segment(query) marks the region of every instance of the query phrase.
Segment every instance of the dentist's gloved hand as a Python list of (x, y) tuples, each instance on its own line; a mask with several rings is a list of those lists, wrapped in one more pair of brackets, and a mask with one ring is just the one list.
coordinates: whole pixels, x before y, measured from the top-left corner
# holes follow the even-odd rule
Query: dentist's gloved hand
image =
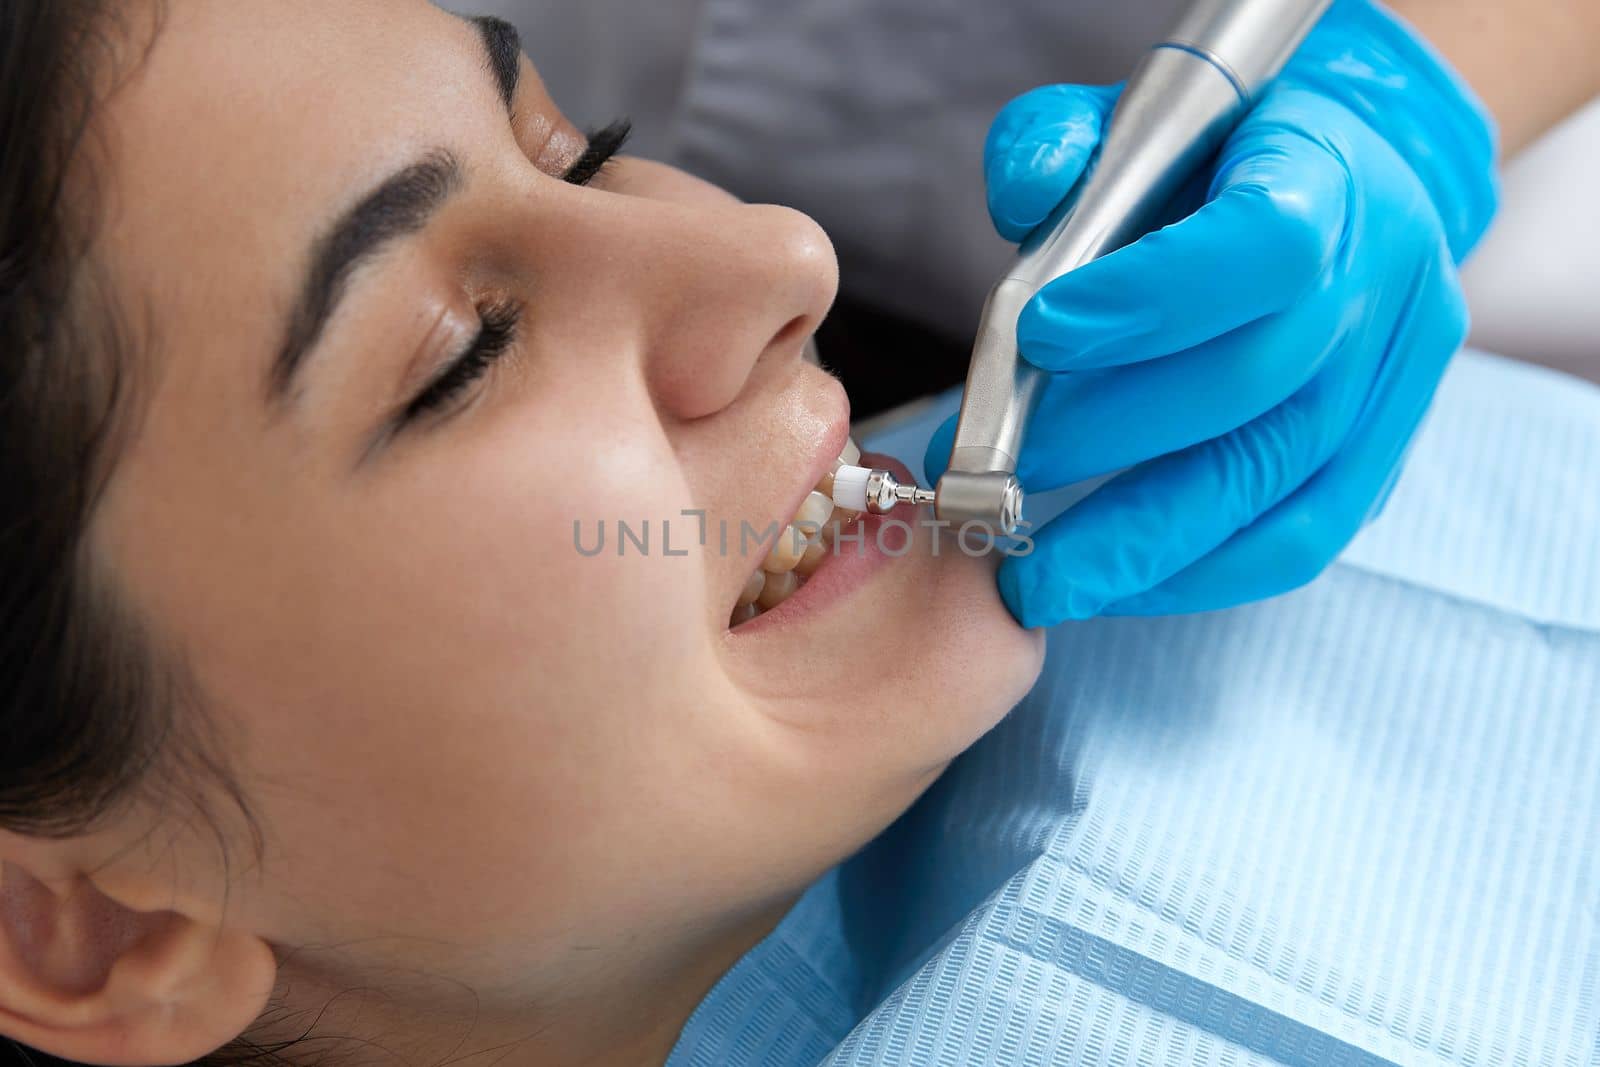
[[(1031, 494), (1132, 467), (1039, 531), (1032, 554), (1005, 559), (998, 581), (1011, 611), (1029, 627), (1106, 614), (1170, 614), (1223, 608), (1287, 592), (1319, 575), (1384, 503), (1445, 366), (1466, 337), (1467, 317), (1454, 266), (1484, 232), (1495, 210), (1494, 131), (1484, 110), (1431, 48), (1367, 0), (1340, 0), (1224, 147), (1209, 177), (1169, 216), (1183, 220), (1048, 284), (1022, 313), (1017, 332), (1022, 357), (1052, 373), (1020, 458), (1019, 477)], [(1028, 93), (1003, 109), (985, 148), (991, 215), (1003, 236), (1020, 241), (1070, 192), (1094, 148), (1119, 90), (1058, 85)], [(930, 478), (947, 464), (954, 422), (937, 433), (927, 455)]]

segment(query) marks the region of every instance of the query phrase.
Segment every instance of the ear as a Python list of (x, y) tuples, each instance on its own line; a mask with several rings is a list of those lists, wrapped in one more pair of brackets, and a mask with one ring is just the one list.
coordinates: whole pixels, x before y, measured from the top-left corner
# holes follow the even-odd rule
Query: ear
[(211, 1052), (242, 1034), (264, 1011), (276, 979), (276, 961), (267, 943), (252, 934), (199, 921), (172, 910), (141, 910), (113, 900), (85, 874), (51, 868), (47, 846), (0, 833), (0, 1033), (55, 1057), (110, 1067), (155, 1067), (189, 1062)]

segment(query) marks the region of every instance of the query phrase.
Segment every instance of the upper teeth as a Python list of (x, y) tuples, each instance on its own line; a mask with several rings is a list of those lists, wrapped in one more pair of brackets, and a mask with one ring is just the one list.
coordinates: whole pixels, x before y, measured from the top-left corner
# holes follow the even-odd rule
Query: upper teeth
[(834, 473), (841, 465), (858, 465), (862, 454), (854, 441), (850, 439), (830, 471), (805, 499), (794, 517), (781, 533), (760, 567), (748, 579), (730, 619), (730, 626), (736, 626), (787, 600), (821, 564), (827, 553), (826, 543), (839, 529), (855, 522), (861, 515), (834, 506), (830, 495)]
[(802, 577), (809, 577), (820, 565), (827, 553), (828, 547), (826, 542), (819, 538), (810, 544), (795, 569), (795, 573)]
[(820, 491), (812, 491), (807, 497), (796, 514), (792, 526), (803, 528), (819, 529), (833, 511), (833, 504), (830, 496)]

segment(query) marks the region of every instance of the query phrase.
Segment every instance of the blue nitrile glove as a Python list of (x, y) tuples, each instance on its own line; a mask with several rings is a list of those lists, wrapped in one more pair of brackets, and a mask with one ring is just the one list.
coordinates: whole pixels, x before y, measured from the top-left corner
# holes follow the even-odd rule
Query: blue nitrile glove
[[(1017, 326), (1021, 355), (1052, 374), (1027, 436), (1018, 474), (1032, 493), (1132, 467), (1039, 531), (1033, 554), (1005, 559), (998, 578), (1004, 598), (1021, 623), (1037, 626), (1101, 615), (1171, 614), (1223, 608), (1283, 593), (1319, 575), (1383, 504), (1446, 365), (1467, 334), (1467, 315), (1454, 266), (1488, 227), (1496, 206), (1495, 133), (1487, 113), (1435, 52), (1390, 15), (1365, 0), (1339, 0), (1219, 154), (1201, 207), (1184, 219), (1048, 284), (1026, 308)], [(1099, 138), (1118, 89), (1059, 85), (1033, 91), (1005, 107), (991, 130), (985, 158), (991, 215), (1003, 236), (1019, 241), (1071, 191)], [(931, 478), (947, 464), (954, 422), (937, 433), (926, 457)]]

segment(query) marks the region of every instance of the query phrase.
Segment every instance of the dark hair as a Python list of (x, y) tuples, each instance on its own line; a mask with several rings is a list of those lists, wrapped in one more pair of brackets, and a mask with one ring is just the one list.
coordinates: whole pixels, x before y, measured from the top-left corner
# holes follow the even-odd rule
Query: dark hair
[[(192, 715), (178, 728), (179, 671), (157, 654), (89, 551), (85, 532), (135, 415), (132, 344), (109, 287), (86, 253), (95, 228), (95, 163), (99, 156), (90, 121), (92, 109), (115, 87), (119, 58), (137, 38), (126, 21), (127, 6), (105, 0), (6, 0), (0, 10), (0, 491), (0, 829), (42, 838), (64, 838), (90, 831), (158, 780), (165, 796), (195, 779), (176, 770), (205, 770), (254, 822)], [(240, 1042), (201, 1062), (211, 1065), (274, 1060), (274, 1050)], [(0, 1062), (63, 1062), (0, 1040)], [(191, 790), (187, 796), (218, 827), (212, 809)]]
[(122, 632), (84, 554), (84, 529), (99, 493), (127, 379), (122, 362), (107, 358), (113, 315), (86, 313), (81, 292), (89, 278), (79, 269), (88, 221), (85, 211), (70, 219), (66, 172), (84, 142), (98, 63), (91, 62), (101, 13), (94, 0), (36, 0), (7, 4), (0, 40), (0, 350), (0, 566), (5, 568), (0, 597), (0, 827), (51, 837), (79, 833), (93, 825), (132, 785), (148, 745), (149, 716), (145, 714), (148, 675)]

